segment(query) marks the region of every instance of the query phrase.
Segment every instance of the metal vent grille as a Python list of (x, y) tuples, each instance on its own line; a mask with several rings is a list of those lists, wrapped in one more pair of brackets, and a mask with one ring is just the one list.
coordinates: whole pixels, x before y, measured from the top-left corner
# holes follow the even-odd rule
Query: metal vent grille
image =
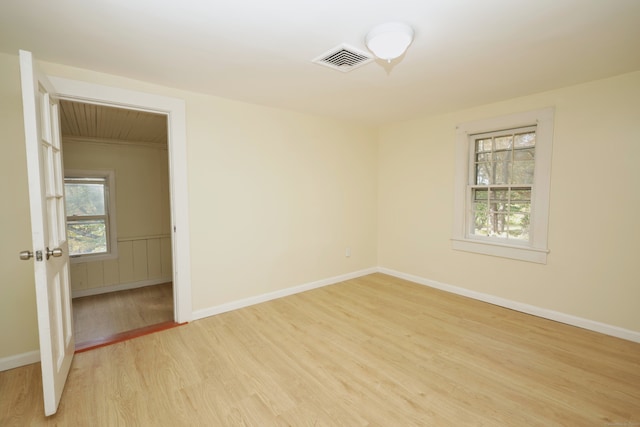
[(344, 72), (351, 71), (372, 61), (373, 57), (366, 53), (345, 44), (342, 44), (326, 52), (313, 60), (313, 62)]

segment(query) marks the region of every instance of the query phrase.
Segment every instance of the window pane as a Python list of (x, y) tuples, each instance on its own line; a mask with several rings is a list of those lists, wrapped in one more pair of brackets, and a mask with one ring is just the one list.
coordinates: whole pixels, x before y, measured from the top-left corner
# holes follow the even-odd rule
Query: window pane
[(486, 139), (480, 139), (476, 140), (476, 149), (475, 147), (476, 152), (490, 152), (492, 149), (492, 140), (493, 139), (490, 138)]
[(105, 220), (89, 220), (85, 221), (69, 221), (67, 224), (67, 231), (69, 246), (69, 251), (70, 255), (105, 253), (107, 252), (106, 230), (106, 225)]
[(501, 151), (499, 152), (495, 152), (494, 155), (494, 160), (497, 162), (506, 162), (511, 160), (512, 152), (510, 151)]
[(520, 161), (513, 163), (513, 169), (511, 183), (514, 184), (533, 184), (534, 170), (535, 165), (534, 161)]
[(511, 166), (512, 162), (502, 162), (495, 164), (495, 174), (493, 184), (510, 184)]
[(521, 240), (525, 240), (525, 241), (529, 239), (529, 233), (530, 217), (529, 213), (523, 213), (521, 214), (512, 214), (509, 216), (508, 233), (508, 238), (512, 239)]
[(491, 183), (491, 163), (480, 163), (476, 165), (476, 185), (487, 185)]
[(494, 200), (499, 200), (504, 201), (508, 200), (509, 192), (508, 194), (508, 189), (495, 189), (491, 191), (491, 199)]
[(476, 161), (479, 162), (489, 162), (492, 160), (492, 156), (491, 153), (481, 153), (476, 155)]
[(530, 201), (531, 199), (531, 190), (529, 189), (512, 189), (511, 194), (511, 199), (512, 203), (515, 203), (519, 201)]
[(489, 216), (489, 224), (490, 230), (489, 235), (499, 237), (508, 237), (506, 232), (507, 228), (506, 224), (507, 214), (505, 213), (492, 212)]
[(496, 137), (495, 140), (495, 150), (509, 150), (512, 148), (513, 138), (510, 134), (509, 136)]
[(513, 213), (530, 213), (530, 209), (531, 205), (529, 201), (519, 201), (517, 202), (513, 202), (510, 207), (510, 212)]
[(473, 189), (473, 197), (475, 201), (480, 201), (484, 200), (486, 201), (488, 197), (488, 190), (484, 189)]
[(487, 236), (489, 235), (488, 210), (488, 207), (486, 203), (474, 203), (473, 206), (474, 227), (471, 234)]
[(65, 183), (65, 193), (67, 216), (98, 215), (105, 215), (105, 193), (103, 184), (99, 184)]
[(514, 150), (514, 160), (519, 161), (528, 160), (534, 160), (534, 149), (522, 149), (518, 150)]
[(490, 203), (491, 212), (498, 213), (502, 212), (506, 212), (508, 209), (508, 203), (505, 199), (505, 201), (494, 201)]
[(529, 132), (531, 133), (520, 134), (515, 136), (515, 139), (514, 144), (515, 148), (528, 147), (533, 147), (535, 144), (535, 132)]

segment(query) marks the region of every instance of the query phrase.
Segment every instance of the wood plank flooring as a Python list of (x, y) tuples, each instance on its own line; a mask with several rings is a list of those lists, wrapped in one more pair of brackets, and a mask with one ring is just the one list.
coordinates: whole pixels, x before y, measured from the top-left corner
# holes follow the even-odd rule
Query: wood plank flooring
[(187, 325), (76, 355), (58, 413), (48, 419), (43, 416), (40, 376), (38, 364), (0, 373), (0, 426), (138, 425), (143, 426), (615, 426), (640, 426), (640, 345), (453, 295), (380, 274), (372, 275), (204, 319)]
[(173, 321), (173, 306), (172, 283), (163, 284), (73, 299), (74, 330), (77, 347), (81, 346), (86, 343), (107, 338), (124, 332), (146, 327), (152, 325)]

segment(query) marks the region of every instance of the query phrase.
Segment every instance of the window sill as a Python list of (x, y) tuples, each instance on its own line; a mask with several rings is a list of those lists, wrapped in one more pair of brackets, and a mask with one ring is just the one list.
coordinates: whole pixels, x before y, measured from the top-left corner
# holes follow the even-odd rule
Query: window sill
[(74, 256), (70, 256), (70, 264), (76, 264), (92, 262), (112, 260), (119, 258), (117, 254), (112, 252), (107, 254), (84, 255)]
[(451, 239), (452, 245), (452, 249), (500, 257), (513, 259), (530, 262), (543, 264), (547, 264), (547, 254), (550, 252), (546, 249), (535, 248), (520, 246), (510, 245), (466, 239)]

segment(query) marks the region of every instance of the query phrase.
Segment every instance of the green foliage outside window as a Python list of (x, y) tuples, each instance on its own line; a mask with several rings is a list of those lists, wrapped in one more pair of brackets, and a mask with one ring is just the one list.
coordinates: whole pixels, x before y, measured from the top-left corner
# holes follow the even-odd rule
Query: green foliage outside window
[(105, 178), (65, 178), (65, 197), (67, 216), (67, 233), (69, 245), (69, 251), (71, 256), (106, 253), (108, 252), (107, 237), (107, 217), (106, 200), (107, 190)]
[(535, 144), (535, 130), (521, 133), (508, 133), (496, 136), (480, 137), (475, 140), (475, 184), (472, 190), (473, 234), (477, 235), (527, 241), (530, 237), (529, 233), (531, 208), (531, 197), (534, 168)]

